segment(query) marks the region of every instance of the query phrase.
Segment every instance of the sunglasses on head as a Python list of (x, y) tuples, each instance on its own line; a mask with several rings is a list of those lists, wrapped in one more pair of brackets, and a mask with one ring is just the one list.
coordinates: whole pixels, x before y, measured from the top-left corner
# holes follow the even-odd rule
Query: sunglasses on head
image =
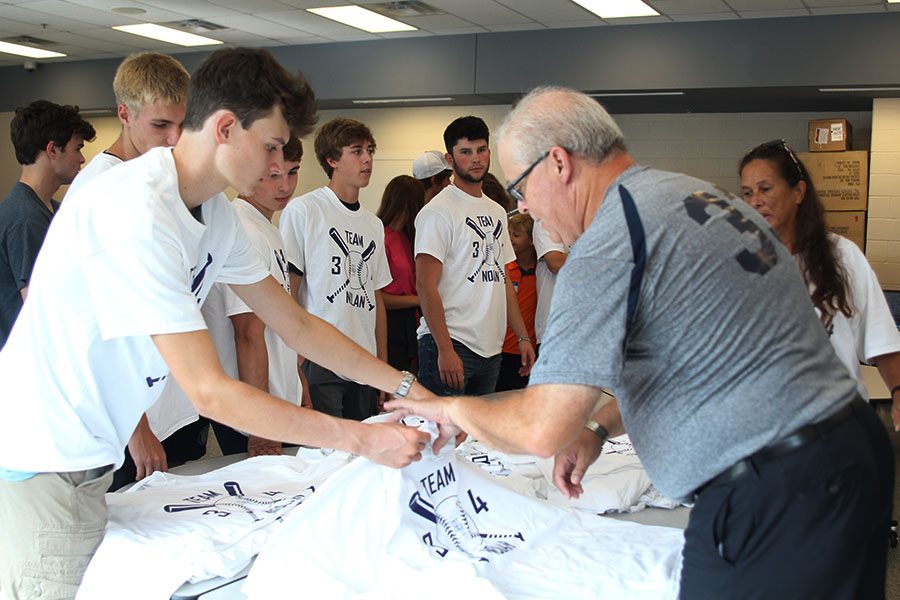
[(776, 139), (759, 145), (758, 148), (777, 148), (783, 150), (788, 155), (795, 166), (798, 174), (798, 181), (803, 179), (803, 170), (798, 159), (792, 149), (787, 144), (784, 139)]

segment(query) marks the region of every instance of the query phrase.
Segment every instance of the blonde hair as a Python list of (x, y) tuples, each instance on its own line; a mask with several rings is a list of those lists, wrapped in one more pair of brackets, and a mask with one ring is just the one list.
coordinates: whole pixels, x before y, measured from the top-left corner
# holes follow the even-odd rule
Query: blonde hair
[(154, 52), (144, 52), (129, 55), (117, 69), (113, 84), (117, 104), (124, 104), (136, 117), (143, 105), (161, 100), (167, 103), (178, 104), (186, 101), (190, 79), (190, 75), (181, 63), (168, 55)]
[(533, 227), (534, 223), (533, 219), (530, 215), (523, 213), (516, 213), (509, 218), (508, 228), (511, 229), (514, 227), (525, 231), (529, 237), (533, 237)]

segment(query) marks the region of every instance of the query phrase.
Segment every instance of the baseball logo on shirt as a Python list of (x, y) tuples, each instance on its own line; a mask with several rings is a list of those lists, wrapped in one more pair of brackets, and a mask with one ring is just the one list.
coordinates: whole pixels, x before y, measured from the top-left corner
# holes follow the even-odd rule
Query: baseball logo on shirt
[[(481, 256), (481, 261), (473, 273), (466, 278), (473, 283), (480, 276), (482, 282), (494, 282), (505, 283), (505, 270), (498, 260), (499, 249), (499, 243), (502, 233), (503, 224), (500, 220), (494, 225), (492, 217), (483, 215), (476, 216), (478, 223), (469, 216), (465, 221), (466, 225), (473, 230), (479, 239), (473, 242), (473, 250), (472, 257), (477, 259)], [(481, 229), (486, 226), (487, 230)]]
[(195, 265), (191, 270), (191, 276), (192, 282), (191, 287), (191, 291), (197, 299), (198, 305), (201, 301), (201, 292), (203, 285), (206, 272), (208, 268), (213, 262), (212, 254), (208, 252), (205, 264), (201, 267)]
[(362, 235), (347, 230), (343, 238), (336, 228), (331, 227), (328, 234), (341, 251), (341, 255), (332, 257), (332, 267), (331, 274), (336, 275), (344, 275), (344, 280), (334, 292), (325, 296), (330, 303), (334, 303), (336, 298), (343, 293), (346, 304), (359, 308), (366, 307), (369, 311), (374, 310), (375, 305), (366, 288), (366, 284), (370, 279), (368, 263), (377, 248), (374, 239), (360, 252), (350, 247), (364, 248), (364, 240)]
[(301, 503), (315, 491), (315, 486), (310, 486), (299, 494), (285, 497), (281, 491), (266, 491), (257, 496), (244, 495), (238, 482), (230, 481), (224, 483), (225, 493), (209, 490), (181, 499), (185, 504), (169, 504), (162, 508), (167, 513), (178, 513), (187, 511), (202, 510), (202, 516), (228, 517), (235, 513), (247, 515), (255, 522), (274, 517), (277, 521), (282, 519), (285, 513)]
[[(462, 553), (472, 559), (489, 562), (488, 556), (494, 554), (503, 554), (516, 548), (517, 542), (525, 542), (522, 532), (504, 533), (483, 533), (479, 531), (475, 518), (469, 511), (469, 505), (476, 515), (490, 510), (488, 504), (470, 488), (466, 490), (466, 499), (461, 501), (457, 494), (438, 493), (443, 489), (456, 483), (456, 477), (452, 464), (448, 463), (420, 480), (421, 491), (414, 492), (409, 501), (409, 507), (414, 513), (435, 525), (434, 531), (426, 532), (421, 539), (434, 553), (443, 558), (452, 550)], [(435, 507), (435, 496), (443, 497), (437, 501)]]
[(772, 239), (754, 223), (743, 215), (733, 204), (742, 201), (732, 198), (731, 200), (715, 196), (706, 192), (698, 191), (684, 199), (683, 203), (688, 215), (700, 225), (704, 225), (711, 219), (713, 211), (717, 210), (725, 213), (725, 221), (735, 230), (739, 233), (741, 242), (745, 247), (737, 253), (734, 257), (744, 271), (763, 275), (777, 263), (777, 253)]

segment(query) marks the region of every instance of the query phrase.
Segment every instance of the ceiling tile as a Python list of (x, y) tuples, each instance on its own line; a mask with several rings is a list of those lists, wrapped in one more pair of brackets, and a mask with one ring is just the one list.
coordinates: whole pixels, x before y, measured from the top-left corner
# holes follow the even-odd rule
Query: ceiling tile
[[(461, 28), (466, 28), (477, 27), (477, 24), (463, 19), (455, 15), (443, 14), (426, 16), (405, 18), (404, 21), (410, 25), (428, 31), (438, 33), (443, 33), (449, 30), (457, 30)], [(486, 31), (486, 29), (478, 27), (481, 32)]]
[[(40, 15), (45, 15), (49, 18), (55, 20), (62, 19), (75, 21), (81, 23), (87, 23), (94, 26), (109, 26), (136, 23), (140, 21), (132, 17), (117, 14), (102, 10), (98, 10), (60, 0), (40, 0), (23, 6), (28, 10)], [(72, 29), (71, 25), (58, 27), (62, 29)], [(51, 21), (42, 21), (49, 23)]]
[(682, 15), (673, 15), (670, 17), (673, 21), (680, 22), (692, 22), (735, 19), (736, 15), (732, 12), (719, 12), (715, 13)]
[(799, 9), (765, 10), (745, 10), (739, 11), (739, 15), (743, 18), (773, 18), (796, 17), (809, 16), (810, 14), (809, 10), (805, 8)]
[(803, 9), (805, 6), (802, 0), (727, 0), (727, 4), (737, 12), (770, 10), (774, 11), (794, 9)]
[(886, 11), (884, 5), (872, 5), (870, 6), (842, 7), (835, 7), (813, 8), (810, 9), (813, 15), (825, 15), (848, 14), (873, 13)]
[(713, 14), (725, 12), (730, 12), (734, 17), (735, 14), (727, 3), (722, 0), (649, 0), (649, 4), (659, 12), (665, 14), (672, 16), (676, 15), (699, 14)]
[(228, 16), (244, 13), (229, 8), (201, 0), (192, 0), (188, 3), (184, 0), (141, 0), (139, 4), (148, 6), (168, 11), (174, 13), (183, 14), (191, 18), (208, 19), (214, 19), (221, 16)]
[(882, 7), (884, 3), (883, 0), (804, 0), (804, 3), (807, 7), (814, 8), (837, 7), (842, 8), (863, 8), (867, 6), (875, 6)]
[[(269, 18), (269, 14), (264, 13), (258, 16), (247, 15), (220, 17), (215, 20), (217, 24), (237, 31), (241, 31), (267, 38), (272, 38), (276, 39), (282, 36), (288, 36), (300, 34), (308, 34), (310, 33), (283, 24), (283, 21), (279, 21), (274, 18)], [(212, 32), (208, 35), (215, 37), (218, 32)]]
[(570, 0), (496, 0), (496, 3), (521, 14), (539, 23), (544, 24), (548, 22), (577, 21), (588, 19), (599, 21), (598, 17)]
[(493, 25), (507, 25), (519, 23), (530, 23), (534, 21), (522, 14), (491, 0), (426, 0), (427, 4), (468, 21), (487, 27)]

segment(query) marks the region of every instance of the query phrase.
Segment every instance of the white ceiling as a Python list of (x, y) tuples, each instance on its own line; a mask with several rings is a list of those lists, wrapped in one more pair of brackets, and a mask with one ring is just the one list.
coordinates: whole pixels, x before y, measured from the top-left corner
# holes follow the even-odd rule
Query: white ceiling
[[(488, 32), (733, 19), (774, 18), (839, 14), (900, 12), (900, 4), (889, 4), (884, 0), (645, 0), (662, 15), (651, 17), (602, 20), (568, 0), (422, 0), (437, 13), (400, 18), (419, 29), (413, 33), (369, 34), (306, 12), (305, 8), (351, 4), (340, 0), (21, 0), (13, 2), (0, 2), (0, 40), (11, 41), (16, 37), (26, 35), (52, 42), (47, 48), (69, 55), (61, 61), (121, 57), (138, 50), (152, 50), (171, 53), (202, 51), (205, 47), (189, 49), (112, 30), (110, 26), (147, 22), (163, 24), (200, 18), (226, 28), (209, 34), (229, 45), (276, 46), (407, 37), (480, 33)], [(147, 12), (139, 16), (126, 16), (110, 11), (116, 7), (141, 8)], [(0, 66), (20, 64), (27, 59), (0, 53)], [(357, 0), (360, 5), (387, 4), (384, 0)]]

